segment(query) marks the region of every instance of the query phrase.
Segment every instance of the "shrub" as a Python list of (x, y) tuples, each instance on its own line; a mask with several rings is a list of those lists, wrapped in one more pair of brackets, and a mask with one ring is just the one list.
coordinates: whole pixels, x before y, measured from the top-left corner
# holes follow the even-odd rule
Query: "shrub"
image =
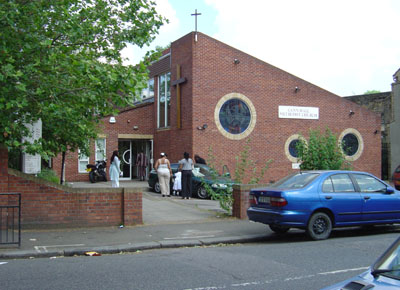
[(48, 168), (44, 168), (46, 169), (42, 169), (40, 173), (37, 174), (37, 177), (41, 178), (48, 181), (59, 184), (60, 181), (59, 178), (56, 173), (52, 170)]

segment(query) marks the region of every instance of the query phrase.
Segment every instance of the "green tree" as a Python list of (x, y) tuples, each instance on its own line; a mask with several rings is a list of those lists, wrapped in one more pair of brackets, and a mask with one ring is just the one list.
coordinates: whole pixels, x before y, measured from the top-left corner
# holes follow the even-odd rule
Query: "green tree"
[(368, 94), (373, 94), (380, 93), (380, 91), (378, 90), (369, 90), (364, 93), (365, 95)]
[(350, 168), (349, 164), (345, 159), (341, 146), (338, 142), (337, 138), (328, 127), (323, 134), (318, 130), (310, 130), (308, 141), (302, 136), (296, 146), (299, 161), (301, 162), (300, 168), (304, 170), (331, 170), (348, 169)]
[[(166, 19), (157, 14), (154, 2), (147, 0), (38, 0), (32, 1), (10, 0), (1, 2), (0, 11), (0, 111), (0, 144), (4, 144), (10, 148), (20, 148), (29, 153), (40, 153), (44, 158), (69, 150), (73, 151), (79, 148), (88, 156), (88, 140), (96, 136), (99, 122), (104, 116), (117, 113), (118, 109), (131, 105), (135, 100), (135, 93), (146, 86), (148, 76), (147, 65), (157, 56), (150, 51), (137, 66), (124, 66), (121, 52), (128, 42), (140, 47), (151, 42)], [(43, 138), (32, 144), (22, 142), (22, 137), (30, 135), (24, 124), (36, 122), (40, 118), (43, 122)]]

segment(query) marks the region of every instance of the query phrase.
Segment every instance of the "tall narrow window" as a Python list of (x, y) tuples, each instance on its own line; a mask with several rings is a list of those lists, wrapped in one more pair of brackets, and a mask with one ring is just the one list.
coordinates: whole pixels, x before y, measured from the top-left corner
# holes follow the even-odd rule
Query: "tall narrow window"
[(78, 164), (78, 172), (82, 173), (86, 172), (86, 165), (90, 164), (89, 163), (89, 157), (85, 155), (78, 149), (78, 157), (79, 155)]
[(158, 128), (164, 128), (170, 126), (170, 99), (171, 95), (170, 90), (170, 74), (169, 72), (167, 73), (159, 76), (158, 102)]
[(106, 160), (106, 139), (104, 138), (101, 138), (97, 139), (95, 144), (96, 148), (95, 149), (95, 160), (97, 161)]

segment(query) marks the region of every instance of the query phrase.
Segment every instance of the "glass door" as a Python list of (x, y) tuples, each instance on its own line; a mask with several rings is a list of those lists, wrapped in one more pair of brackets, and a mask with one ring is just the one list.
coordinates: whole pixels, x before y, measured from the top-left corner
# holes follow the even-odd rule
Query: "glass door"
[(120, 168), (123, 174), (121, 178), (122, 179), (131, 179), (132, 177), (132, 160), (133, 162), (132, 155), (132, 145), (131, 141), (118, 141), (118, 149), (121, 162)]

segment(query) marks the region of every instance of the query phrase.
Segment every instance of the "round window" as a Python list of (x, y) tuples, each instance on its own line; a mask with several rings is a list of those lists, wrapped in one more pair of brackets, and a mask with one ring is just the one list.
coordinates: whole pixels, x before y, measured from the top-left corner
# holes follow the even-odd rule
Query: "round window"
[(344, 136), (342, 142), (342, 148), (344, 153), (348, 156), (354, 156), (357, 152), (359, 147), (359, 143), (357, 138), (354, 134), (350, 133)]
[(256, 120), (256, 116), (255, 109), (251, 101), (243, 95), (238, 93), (230, 93), (220, 99), (216, 106), (214, 114), (215, 122), (219, 131), (226, 137), (233, 140), (239, 140), (248, 136), (254, 128)]
[(221, 125), (226, 132), (233, 134), (240, 134), (244, 132), (248, 127), (251, 120), (251, 116), (250, 111), (248, 107), (242, 100), (238, 99), (230, 99), (223, 104), (220, 110), (219, 115), (219, 120)]
[(295, 135), (292, 135), (286, 140), (284, 149), (286, 157), (293, 163), (297, 163), (299, 162), (298, 157), (297, 144), (299, 144), (300, 140), (307, 142), (302, 136), (298, 134), (293, 134)]
[(344, 153), (346, 160), (350, 161), (354, 161), (358, 159), (362, 154), (364, 147), (364, 145), (363, 140), (361, 135), (357, 130), (352, 128), (348, 128), (343, 131), (338, 138), (341, 145), (342, 151)]
[(299, 141), (297, 138), (296, 140), (292, 140), (289, 145), (289, 152), (291, 156), (297, 158), (298, 156), (298, 152), (296, 147), (299, 142)]

